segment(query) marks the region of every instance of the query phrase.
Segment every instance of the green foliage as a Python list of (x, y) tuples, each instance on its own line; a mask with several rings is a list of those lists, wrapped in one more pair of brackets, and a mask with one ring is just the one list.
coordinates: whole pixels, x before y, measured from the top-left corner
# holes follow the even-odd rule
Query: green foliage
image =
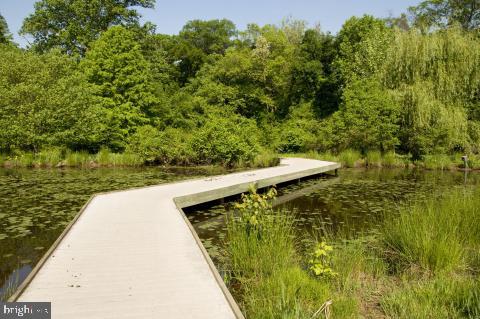
[(326, 243), (327, 242), (322, 241), (322, 242), (317, 243), (311, 257), (308, 262), (309, 264), (309, 268), (313, 273), (314, 275), (319, 276), (330, 277), (334, 277), (338, 275), (338, 273), (334, 272), (331, 267), (331, 252), (334, 248)]
[(95, 116), (95, 106), (97, 102), (90, 87), (81, 73), (77, 71), (75, 63), (69, 58), (56, 52), (39, 56), (31, 52), (25, 52), (11, 46), (0, 46), (0, 112), (0, 150), (7, 153), (16, 149), (38, 151), (44, 146), (69, 146), (73, 148), (94, 147), (98, 142), (96, 131), (101, 119)]
[(135, 33), (123, 27), (117, 26), (109, 29), (96, 41), (92, 45), (81, 65), (89, 81), (93, 86), (100, 101), (100, 112), (107, 121), (102, 143), (115, 150), (122, 150), (125, 145), (125, 139), (135, 131), (136, 127), (148, 123), (148, 115), (155, 116), (157, 103), (148, 63), (143, 56), (140, 45), (135, 39)]
[(236, 120), (233, 118), (226, 119), (222, 118), (213, 118), (200, 128), (194, 133), (191, 144), (196, 156), (198, 162), (206, 164), (217, 163), (227, 166), (231, 166), (240, 161), (247, 163), (254, 159), (258, 151), (258, 141), (255, 124), (251, 121), (239, 118)]
[[(370, 149), (375, 149), (385, 151), (393, 150), (398, 143), (398, 122), (399, 109), (398, 105), (390, 93), (382, 89), (380, 85), (372, 79), (366, 79), (352, 82), (346, 88), (343, 95), (343, 102), (340, 110), (331, 117), (323, 129), (323, 135), (328, 147), (328, 143), (333, 143), (332, 146), (338, 150), (349, 148), (353, 148), (365, 152)], [(330, 140), (327, 139), (330, 134)]]
[(422, 35), (415, 28), (408, 32), (396, 32), (395, 40), (388, 49), (382, 76), (385, 86), (392, 89), (401, 89), (403, 85), (413, 85), (417, 83), (423, 85), (432, 85), (428, 87), (435, 98), (445, 103), (449, 103), (467, 108), (468, 104), (473, 103), (479, 90), (480, 80), (480, 43), (476, 40), (474, 35), (455, 28), (451, 28), (444, 31), (426, 35)]
[(387, 53), (387, 49), (392, 40), (392, 31), (388, 29), (384, 21), (365, 14), (362, 18), (352, 17), (345, 22), (337, 37), (339, 49), (338, 55), (334, 63), (344, 83), (356, 80), (360, 78), (367, 78), (376, 74), (382, 66)]
[(304, 152), (315, 147), (318, 133), (318, 123), (313, 112), (312, 105), (304, 102), (303, 104), (292, 106), (290, 115), (289, 116), (280, 129), (279, 136), (276, 147), (280, 153), (293, 153)]
[(194, 20), (187, 22), (179, 33), (179, 37), (201, 50), (208, 55), (214, 53), (223, 54), (232, 43), (232, 39), (237, 33), (235, 25), (230, 21), (226, 19), (220, 20), (210, 20), (206, 21), (198, 20)]
[(421, 2), (418, 6), (409, 7), (408, 11), (412, 15), (413, 19), (414, 25), (423, 29), (434, 28), (438, 27), (443, 28), (459, 23), (464, 29), (469, 30), (478, 29), (480, 26), (480, 7), (477, 0), (429, 0)]
[(388, 257), (393, 268), (407, 269), (411, 266), (435, 273), (455, 271), (469, 268), (478, 269), (478, 263), (475, 251), (479, 249), (480, 229), (480, 199), (478, 192), (471, 194), (463, 194), (457, 191), (440, 200), (430, 200), (425, 205), (418, 204), (407, 209), (403, 209), (398, 216), (392, 215), (387, 216), (382, 231), (384, 244), (388, 251)]
[[(130, 0), (121, 2), (110, 0), (79, 1), (39, 0), (35, 6), (35, 12), (25, 20), (23, 31), (34, 36), (34, 50), (26, 51), (0, 43), (0, 152), (10, 156), (31, 152), (36, 162), (40, 152), (54, 148), (76, 152), (99, 153), (99, 162), (123, 161), (118, 152), (127, 151), (134, 164), (139, 161), (158, 164), (203, 164), (216, 163), (228, 166), (263, 166), (277, 162), (272, 152), (291, 153), (320, 152), (338, 154), (348, 167), (360, 164), (357, 154), (340, 154), (346, 150), (354, 150), (366, 156), (367, 165), (405, 166), (396, 154), (418, 161), (425, 157), (426, 167), (435, 166), (427, 155), (469, 153), (473, 160), (480, 150), (480, 46), (477, 33), (465, 27), (431, 28), (427, 33), (409, 26), (404, 15), (397, 19), (379, 19), (369, 16), (349, 18), (336, 37), (317, 28), (308, 29), (304, 21), (287, 18), (279, 26), (250, 24), (240, 33), (230, 20), (192, 20), (185, 25), (178, 35), (156, 34), (150, 22), (141, 27), (134, 7), (153, 7), (153, 0)], [(442, 10), (442, 21), (460, 21), (465, 12), (455, 2), (440, 1), (424, 1), (418, 8)], [(5, 42), (6, 26), (0, 17), (0, 42)], [(268, 155), (257, 157), (259, 150)], [(378, 151), (386, 156), (380, 160)], [(24, 155), (25, 164), (30, 155)]]
[(4, 44), (8, 44), (11, 42), (12, 38), (12, 36), (9, 31), (7, 23), (4, 17), (0, 14), (0, 45)]
[(400, 288), (382, 299), (382, 307), (387, 315), (394, 318), (463, 318), (478, 318), (480, 315), (480, 282), (474, 279), (438, 278), (432, 282), (422, 283), (415, 285), (411, 285), (405, 284), (405, 287)]
[(265, 195), (259, 195), (253, 188), (250, 194), (242, 196), (242, 201), (236, 207), (239, 217), (229, 216), (227, 223), (227, 237), (228, 243), (227, 250), (229, 267), (233, 277), (241, 282), (247, 283), (256, 277), (260, 278), (274, 273), (287, 265), (293, 265), (296, 257), (294, 248), (292, 218), (287, 215), (283, 215), (273, 212), (271, 201), (275, 194), (274, 189)]
[(79, 54), (83, 56), (89, 47), (91, 42), (97, 39), (99, 35), (113, 25), (124, 25), (138, 27), (139, 19), (139, 13), (130, 7), (137, 6), (148, 8), (153, 8), (154, 4), (154, 0), (128, 0), (124, 1), (108, 0), (91, 0), (87, 1), (79, 0), (68, 1), (58, 0), (38, 0), (35, 4), (35, 12), (28, 16), (25, 20), (21, 30), (22, 34), (30, 34), (34, 40), (34, 48), (40, 52), (46, 52), (52, 48), (59, 48), (63, 52), (71, 55), (75, 55)]
[(141, 158), (145, 163), (176, 164), (188, 164), (195, 156), (192, 152), (189, 145), (190, 141), (190, 136), (181, 130), (169, 128), (164, 131), (160, 131), (151, 126), (144, 126), (137, 129), (137, 132), (130, 137), (128, 147), (127, 145), (126, 153), (135, 154)]

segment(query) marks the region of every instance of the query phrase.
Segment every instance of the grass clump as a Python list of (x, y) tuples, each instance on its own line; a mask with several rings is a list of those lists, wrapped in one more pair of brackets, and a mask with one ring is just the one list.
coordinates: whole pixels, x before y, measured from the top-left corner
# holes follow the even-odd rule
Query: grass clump
[(389, 168), (402, 167), (407, 167), (409, 163), (409, 162), (408, 158), (403, 157), (403, 158), (398, 155), (394, 152), (393, 151), (389, 151), (389, 152), (384, 153), (382, 159), (382, 163), (383, 167)]
[(350, 150), (348, 150), (342, 151), (338, 156), (339, 159), (342, 165), (342, 166), (350, 168), (354, 167), (361, 166), (362, 158), (361, 154), (357, 151), (348, 149)]
[(382, 167), (382, 156), (380, 152), (378, 151), (368, 151), (366, 155), (366, 166), (371, 167)]
[(275, 153), (270, 151), (265, 150), (256, 155), (256, 156), (252, 161), (250, 165), (251, 167), (258, 168), (265, 168), (275, 166), (279, 164), (280, 160), (279, 156)]
[(50, 148), (41, 151), (35, 155), (35, 166), (44, 167), (53, 167), (57, 165), (62, 161), (63, 155), (62, 149), (58, 148)]
[(406, 283), (400, 288), (398, 288), (381, 300), (381, 305), (383, 309), (391, 318), (408, 319), (441, 318), (480, 318), (480, 281), (474, 280), (441, 277), (433, 280), (414, 284)]
[(395, 267), (402, 266), (416, 265), (429, 272), (455, 271), (467, 268), (469, 260), (477, 259), (474, 252), (480, 248), (480, 192), (476, 191), (474, 195), (455, 192), (439, 201), (435, 199), (431, 199), (424, 204), (418, 204), (402, 209), (398, 216), (390, 215), (385, 217), (382, 239), (386, 247), (389, 259)]
[(435, 170), (433, 169), (442, 170), (449, 169), (453, 167), (453, 163), (452, 159), (448, 156), (444, 154), (436, 154), (432, 155), (425, 155), (423, 160), (421, 164), (424, 168)]
[(65, 157), (64, 164), (69, 167), (87, 167), (93, 160), (90, 155), (89, 153), (85, 152), (81, 151), (83, 152), (67, 152), (66, 156)]

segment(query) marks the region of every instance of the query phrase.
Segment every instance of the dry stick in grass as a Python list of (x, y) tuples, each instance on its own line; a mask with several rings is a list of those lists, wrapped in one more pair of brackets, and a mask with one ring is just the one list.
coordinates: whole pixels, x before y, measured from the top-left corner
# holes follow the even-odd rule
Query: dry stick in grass
[(320, 313), (324, 312), (326, 319), (329, 319), (331, 314), (330, 308), (330, 304), (331, 306), (333, 302), (332, 300), (328, 300), (313, 314), (312, 319), (318, 316)]

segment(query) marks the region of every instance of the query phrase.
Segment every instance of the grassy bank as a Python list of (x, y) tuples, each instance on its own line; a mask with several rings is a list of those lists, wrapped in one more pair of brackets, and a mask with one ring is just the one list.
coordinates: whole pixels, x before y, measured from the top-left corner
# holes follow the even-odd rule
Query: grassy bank
[(254, 194), (244, 197), (238, 208), (237, 218), (230, 217), (228, 221), (227, 252), (225, 267), (229, 272), (227, 283), (230, 287), (237, 301), (248, 318), (480, 318), (480, 190), (473, 192), (457, 192), (422, 203), (413, 204), (404, 208), (398, 213), (387, 215), (376, 235), (364, 236), (350, 236), (324, 231), (320, 234), (306, 235), (296, 233), (292, 217), (272, 210), (269, 204), (272, 194), (262, 195)]
[[(291, 154), (286, 154), (281, 156), (302, 157), (329, 161), (340, 162), (343, 167), (354, 168), (352, 167), (389, 168), (411, 168), (415, 167), (419, 168), (435, 170), (447, 170), (466, 169), (465, 165), (462, 159), (463, 154), (457, 154), (447, 155), (443, 154), (435, 155), (426, 155), (420, 160), (412, 160), (409, 155), (400, 155), (393, 152), (382, 153), (378, 151), (374, 151), (368, 152), (364, 155), (357, 151), (353, 150), (346, 150), (336, 154), (327, 152), (323, 153), (314, 152)], [(470, 154), (467, 161), (468, 169), (476, 170), (480, 170), (480, 155)]]
[(77, 152), (54, 148), (35, 153), (31, 152), (21, 152), (11, 155), (0, 154), (0, 167), (13, 168), (60, 168), (64, 167), (79, 168), (118, 167), (135, 167), (147, 165), (191, 166), (198, 165), (220, 165), (232, 168), (257, 168), (268, 167), (278, 165), (279, 161), (279, 157), (274, 153), (264, 151), (260, 152), (248, 161), (242, 160), (232, 163), (225, 164), (220, 162), (216, 163), (205, 163), (194, 158), (179, 160), (175, 160), (164, 162), (156, 161), (152, 161), (132, 152), (114, 153), (107, 149), (101, 149), (97, 154), (91, 154), (87, 152)]
[[(278, 165), (280, 157), (302, 157), (329, 161), (340, 162), (343, 167), (352, 168), (366, 167), (371, 168), (419, 168), (433, 170), (447, 170), (466, 169), (461, 154), (447, 155), (426, 155), (423, 159), (414, 161), (407, 155), (400, 155), (393, 152), (381, 153), (377, 151), (368, 152), (364, 155), (354, 150), (343, 151), (338, 154), (313, 152), (301, 153), (280, 154), (267, 150), (262, 150), (248, 160), (240, 159), (234, 162), (206, 162), (193, 156), (178, 158), (172, 158), (168, 160), (152, 160), (136, 153), (131, 152), (115, 153), (107, 149), (101, 149), (97, 154), (91, 154), (87, 152), (77, 152), (54, 148), (35, 153), (23, 152), (12, 155), (0, 154), (0, 167), (17, 168), (21, 167), (34, 168), (73, 167), (87, 168), (106, 167), (132, 167), (148, 165), (192, 166), (201, 165), (219, 165), (231, 168), (260, 168)], [(468, 169), (475, 170), (480, 170), (480, 155), (470, 154), (468, 158)]]

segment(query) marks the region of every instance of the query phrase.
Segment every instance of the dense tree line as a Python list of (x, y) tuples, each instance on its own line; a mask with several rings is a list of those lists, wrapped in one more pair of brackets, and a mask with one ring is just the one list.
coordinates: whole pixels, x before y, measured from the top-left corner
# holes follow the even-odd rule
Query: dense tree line
[(135, 152), (148, 162), (175, 163), (201, 163), (220, 162), (228, 165), (240, 161), (248, 161), (263, 150), (282, 152), (302, 152), (310, 150), (339, 152), (351, 148), (364, 153), (370, 150), (393, 151), (419, 158), (428, 153), (480, 152), (480, 45), (479, 28), (480, 6), (478, 0), (449, 1), (429, 0), (409, 9), (409, 14), (398, 18), (380, 19), (369, 16), (349, 18), (336, 36), (307, 26), (302, 21), (286, 20), (279, 26), (250, 24), (246, 30), (238, 30), (229, 20), (189, 21), (177, 35), (158, 34), (150, 23), (141, 26), (135, 6), (153, 7), (154, 0), (100, 0), (84, 1), (40, 0), (35, 5), (35, 12), (25, 19), (22, 32), (33, 36), (33, 44), (27, 49), (20, 49), (14, 44), (4, 19), (0, 15), (0, 153), (11, 154), (55, 148), (96, 152), (103, 148), (118, 152)]

